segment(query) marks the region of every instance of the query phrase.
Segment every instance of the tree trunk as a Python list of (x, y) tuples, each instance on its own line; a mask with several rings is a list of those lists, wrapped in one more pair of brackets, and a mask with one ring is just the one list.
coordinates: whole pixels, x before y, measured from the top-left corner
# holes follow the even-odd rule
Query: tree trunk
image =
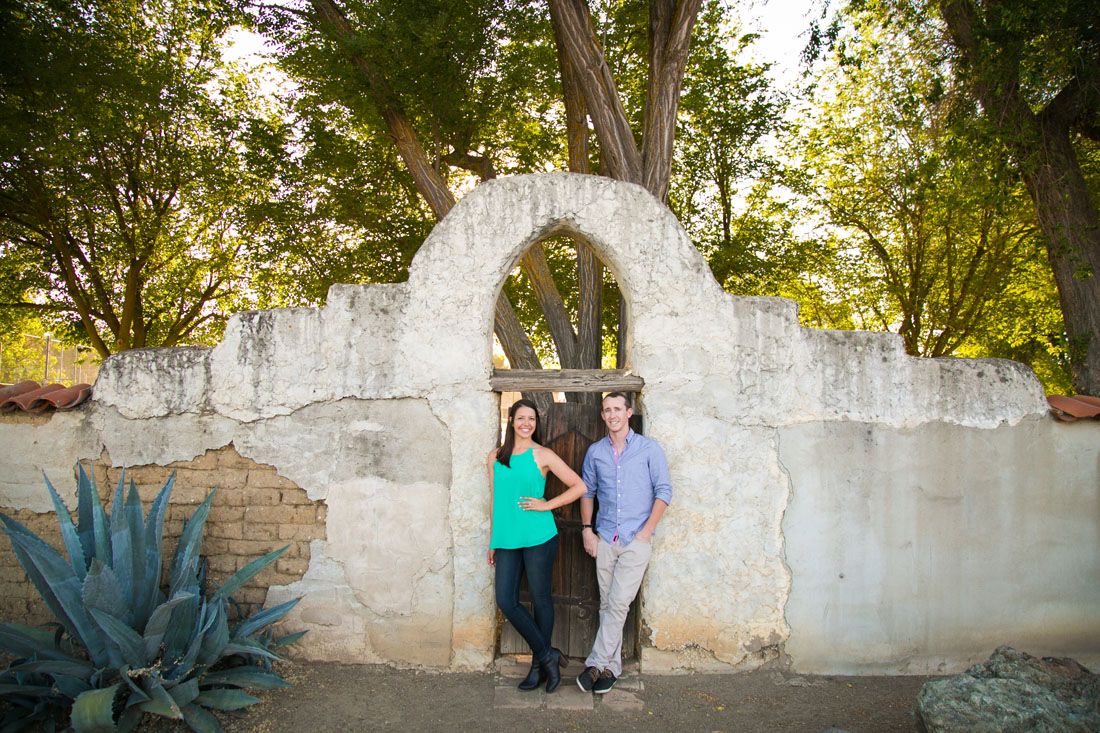
[[(570, 81), (580, 89), (600, 147), (601, 172), (619, 180), (641, 184), (662, 201), (666, 201), (671, 171), (672, 154), (680, 91), (688, 57), (691, 32), (701, 6), (701, 0), (650, 0), (650, 67), (642, 152), (638, 148), (609, 67), (592, 25), (586, 0), (548, 0), (558, 48), (567, 105), (570, 98)], [(616, 362), (619, 369), (625, 364), (626, 307), (620, 298), (620, 318)], [(585, 304), (582, 291), (582, 308), (600, 310), (602, 303), (595, 300)], [(580, 329), (599, 334), (582, 316)], [(584, 267), (580, 260), (584, 255), (578, 247), (578, 268)], [(602, 348), (595, 355), (589, 350), (586, 358), (598, 358)], [(591, 345), (582, 334), (581, 344)], [(571, 146), (570, 160), (573, 165), (574, 152)]]
[(1100, 397), (1100, 222), (1071, 144), (1068, 127), (1043, 121), (1042, 143), (1032, 154), (1036, 163), (1025, 167), (1024, 178), (1028, 191), (1036, 205), (1040, 227), (1044, 235), (1048, 257), (1057, 287), (1066, 331), (1075, 392)]
[(1007, 47), (1014, 39), (998, 37), (994, 29), (982, 28), (983, 22), (971, 0), (939, 0), (940, 10), (954, 43), (972, 71), (975, 95), (1001, 138), (1017, 160), (1036, 209), (1058, 291), (1067, 335), (1074, 389), (1081, 394), (1100, 396), (1100, 226), (1095, 202), (1091, 198), (1070, 139), (1071, 126), (1084, 109), (1094, 108), (1100, 95), (1100, 71), (1091, 65), (1079, 69), (1039, 114), (1034, 113), (1020, 92), (1020, 58)]
[[(366, 59), (356, 55), (348, 58), (366, 83), (366, 87), (418, 189), (437, 220), (441, 220), (454, 206), (454, 197), (438, 172), (432, 165), (411, 123), (398, 103), (383, 74)], [(538, 358), (506, 295), (501, 293), (495, 309), (495, 330), (511, 366), (518, 368), (542, 368)], [(322, 30), (326, 30), (344, 45), (355, 39), (355, 34), (340, 8), (331, 0), (310, 0), (319, 19)]]
[[(576, 369), (599, 369), (602, 361), (602, 264), (591, 247), (579, 238), (571, 237), (576, 251), (576, 263), (578, 279), (578, 320), (576, 344)], [(558, 56), (566, 118), (567, 148), (569, 171), (577, 173), (588, 173), (589, 165), (588, 120), (584, 97), (574, 65), (563, 39), (563, 31), (558, 5), (552, 1), (549, 6)], [(587, 404), (599, 404), (599, 395), (591, 393), (567, 393), (567, 399)]]
[(577, 339), (569, 316), (553, 278), (540, 243), (534, 243), (523, 256), (522, 263), (544, 315), (552, 338), (554, 342), (563, 368), (581, 368), (577, 363)]
[(606, 165), (611, 176), (619, 180), (642, 184), (643, 178), (642, 160), (612, 75), (596, 35), (585, 0), (549, 0), (560, 41), (576, 74), (600, 148), (601, 162)]
[(576, 69), (575, 63), (566, 47), (559, 4), (555, 2), (549, 2), (549, 11), (553, 28), (562, 84), (566, 123), (568, 166), (570, 172), (587, 173), (589, 164), (588, 119), (583, 93)]
[[(496, 303), (494, 330), (504, 349), (512, 368), (525, 369), (542, 369), (541, 365), (532, 345), (517, 317), (508, 298), (502, 291)], [(552, 395), (544, 392), (524, 393), (524, 397), (534, 402), (543, 414), (547, 412), (552, 401)]]
[(662, 202), (666, 201), (670, 179), (677, 112), (682, 82), (688, 59), (692, 29), (703, 0), (650, 0), (650, 38), (649, 75), (643, 133), (642, 155), (644, 175), (643, 185)]

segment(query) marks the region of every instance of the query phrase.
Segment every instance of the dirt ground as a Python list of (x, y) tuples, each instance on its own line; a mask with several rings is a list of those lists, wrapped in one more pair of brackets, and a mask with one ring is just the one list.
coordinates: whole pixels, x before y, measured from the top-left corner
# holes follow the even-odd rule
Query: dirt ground
[[(226, 731), (271, 733), (309, 731), (657, 731), (805, 731), (817, 733), (831, 729), (858, 732), (914, 730), (913, 708), (921, 685), (930, 677), (813, 677), (766, 669), (739, 674), (672, 676), (640, 675), (632, 684), (590, 701), (576, 689), (572, 675), (565, 678), (561, 689), (549, 696), (542, 692), (520, 693), (513, 689), (519, 678), (493, 673), (442, 674), (400, 670), (383, 667), (300, 662), (283, 666), (282, 673), (295, 687), (256, 694), (265, 701), (241, 712), (219, 716)], [(588, 705), (590, 709), (554, 709), (576, 703)]]

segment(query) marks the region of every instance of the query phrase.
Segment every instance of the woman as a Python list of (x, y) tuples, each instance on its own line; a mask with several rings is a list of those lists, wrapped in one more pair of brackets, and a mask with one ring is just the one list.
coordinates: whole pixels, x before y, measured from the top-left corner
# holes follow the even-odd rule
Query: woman
[[(560, 651), (551, 647), (554, 613), (550, 589), (552, 569), (558, 546), (557, 528), (551, 510), (575, 501), (586, 493), (585, 483), (554, 451), (541, 445), (540, 425), (536, 406), (528, 400), (519, 400), (511, 406), (503, 445), (488, 454), (491, 500), (489, 565), (496, 567), (495, 587), (496, 601), (503, 614), (532, 648), (532, 665), (529, 674), (518, 686), (524, 690), (536, 689), (545, 679), (547, 692), (553, 692), (561, 682), (560, 667), (566, 663)], [(568, 487), (566, 491), (549, 501), (543, 499), (547, 472), (551, 472)], [(526, 572), (534, 610), (533, 617), (518, 601), (520, 577)]]

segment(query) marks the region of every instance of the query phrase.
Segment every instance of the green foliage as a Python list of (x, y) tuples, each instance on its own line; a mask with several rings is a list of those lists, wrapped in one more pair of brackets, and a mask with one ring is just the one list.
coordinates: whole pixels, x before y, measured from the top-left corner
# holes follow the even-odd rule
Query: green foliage
[(76, 523), (47, 478), (46, 483), (58, 517), (67, 558), (15, 520), (0, 515), (15, 554), (57, 622), (56, 631), (10, 623), (0, 624), (0, 650), (17, 658), (0, 676), (0, 695), (9, 704), (1, 723), (7, 731), (37, 720), (51, 722), (69, 708), (74, 731), (132, 730), (146, 713), (184, 721), (196, 731), (221, 730), (209, 710), (232, 710), (259, 702), (241, 688), (268, 689), (289, 686), (270, 666), (278, 648), (300, 638), (301, 633), (274, 639), (270, 628), (297, 603), (297, 599), (246, 617), (229, 626), (230, 595), (287, 549), (274, 551), (239, 570), (211, 595), (205, 595), (205, 563), (199, 556), (203, 529), (214, 493), (210, 494), (185, 524), (171, 563), (166, 594), (161, 585), (163, 528), (174, 475), (164, 484), (145, 517), (132, 479), (127, 493), (121, 476), (108, 515), (91, 480), (79, 465)]
[[(1100, 112), (1100, 6), (1087, 0), (982, 2), (978, 0), (849, 0), (829, 31), (815, 35), (812, 53), (828, 48), (842, 67), (859, 68), (868, 57), (860, 48), (866, 35), (845, 33), (845, 23), (856, 17), (859, 23), (879, 28), (885, 36), (908, 39), (922, 77), (934, 72), (941, 80), (940, 96), (955, 97), (957, 109), (965, 108), (973, 146), (957, 145), (955, 151), (964, 160), (974, 155), (993, 165), (996, 186), (1004, 186), (1005, 172), (1025, 182), (1031, 199), (1029, 219), (1036, 226), (1036, 237), (1046, 249), (1046, 275), (1038, 276), (1033, 263), (1033, 243), (1027, 246), (1004, 288), (1005, 299), (989, 308), (968, 339), (957, 347), (960, 355), (988, 355), (1016, 357), (1032, 365), (1049, 390), (1066, 392), (1071, 369), (1074, 390), (1092, 395), (1098, 387), (1100, 348), (1094, 337), (1098, 290), (1092, 286), (1079, 287), (1081, 278), (1100, 269), (1097, 246), (1096, 203), (1100, 197), (1096, 174), (1096, 130)], [(1056, 302), (1061, 313), (1050, 312)]]
[[(156, 0), (135, 5), (127, 0), (18, 0), (0, 5), (0, 44), (7, 52), (0, 74), (0, 237), (4, 263), (0, 299), (5, 308), (33, 309), (80, 332), (102, 357), (128, 348), (208, 341), (217, 337), (228, 313), (249, 303), (239, 295), (255, 253), (250, 242), (263, 235), (281, 169), (287, 165), (280, 111), (260, 99), (252, 79), (220, 60), (220, 36), (242, 17), (230, 0)], [(9, 267), (22, 273), (9, 279)]]
[[(447, 156), (473, 154), (507, 170), (528, 170), (542, 164), (548, 151), (541, 123), (553, 119), (546, 91), (556, 83), (556, 62), (546, 20), (530, 0), (431, 0), (367, 2), (339, 2), (356, 34), (353, 40), (339, 46), (325, 36), (310, 14), (298, 15), (274, 5), (259, 10), (258, 26), (278, 45), (280, 66), (296, 81), (295, 110), (303, 124), (316, 127), (320, 122), (328, 134), (361, 141), (376, 159), (391, 143), (376, 100), (407, 115), (443, 177), (456, 188), (462, 186), (467, 172), (452, 170)], [(355, 54), (385, 79), (385, 88), (372, 95), (367, 77), (353, 70), (346, 59)], [(398, 185), (411, 186), (408, 174), (402, 170)], [(311, 146), (323, 141), (311, 134), (302, 141)], [(317, 158), (318, 171), (324, 171), (324, 158)], [(407, 202), (398, 217), (410, 210)]]
[(1045, 266), (1027, 192), (971, 102), (956, 91), (933, 37), (919, 29), (913, 33), (895, 32), (864, 16), (854, 15), (852, 29), (838, 39), (838, 51), (816, 91), (814, 113), (795, 141), (815, 217), (827, 224), (818, 234), (824, 250), (809, 278), (788, 293), (801, 303), (803, 321), (822, 327), (893, 330), (902, 335), (907, 352), (916, 355), (1009, 356), (1033, 365), (1050, 389), (1063, 382), (1058, 365), (1064, 362), (1064, 348), (1057, 336), (1062, 330), (1053, 284)]
[[(737, 33), (731, 5), (713, 0), (706, 2), (693, 31), (693, 41), (680, 100), (676, 150), (668, 202), (699, 249), (705, 253), (718, 279), (736, 292), (751, 292), (758, 283), (771, 283), (781, 265), (787, 268), (794, 258), (784, 249), (794, 241), (790, 236), (791, 218), (783, 219), (784, 205), (766, 194), (766, 187), (753, 181), (774, 179), (775, 163), (760, 151), (763, 138), (778, 127), (784, 100), (772, 91), (763, 66), (737, 60), (756, 37)], [(645, 103), (649, 48), (647, 3), (632, 0), (614, 3), (591, 3), (594, 23), (632, 126), (640, 138)], [(556, 364), (554, 348), (524, 273), (517, 268), (504, 287), (544, 364)], [(543, 242), (554, 279), (576, 323), (577, 285), (573, 248), (558, 241)], [(618, 324), (619, 292), (610, 274), (605, 270), (602, 325), (604, 362), (614, 364)], [(560, 166), (562, 140), (558, 127), (545, 124), (541, 133), (550, 152), (557, 145), (557, 158), (547, 157), (540, 167)], [(544, 86), (550, 94), (561, 94), (556, 78)], [(598, 158), (597, 145), (592, 145), (593, 157)], [(599, 169), (595, 159), (591, 170)]]
[[(296, 167), (281, 178), (285, 191), (272, 220), (280, 241), (272, 245), (272, 266), (259, 269), (260, 290), (282, 300), (271, 305), (321, 302), (332, 283), (395, 282), (405, 280), (411, 259), (435, 223), (383, 122), (380, 102), (405, 114), (436, 168), (452, 190), (463, 191), (489, 175), (551, 169), (564, 159), (564, 133), (561, 121), (556, 56), (544, 7), (530, 0), (493, 1), (447, 0), (388, 2), (339, 2), (357, 34), (346, 44), (333, 43), (322, 31), (311, 13), (299, 14), (277, 5), (258, 9), (257, 25), (276, 46), (280, 68), (293, 79), (291, 131)], [(373, 94), (367, 77), (347, 60), (354, 54), (385, 78), (386, 93)]]
[(339, 106), (315, 110), (308, 118), (291, 120), (293, 147), (297, 149), (296, 164), (282, 173), (279, 202), (269, 208), (267, 237), (256, 242), (257, 262), (250, 272), (250, 291), (256, 295), (253, 307), (287, 307), (322, 304), (332, 283), (399, 282), (405, 280), (413, 256), (433, 225), (391, 143), (374, 140), (374, 133), (349, 119), (347, 111)]
[(711, 1), (704, 6), (697, 23), (680, 105), (681, 117), (668, 203), (710, 264), (718, 282), (733, 292), (754, 292), (759, 285), (774, 280), (776, 267), (794, 255), (796, 248), (783, 215), (784, 205), (769, 194), (778, 173), (776, 162), (762, 149), (765, 138), (779, 129), (787, 100), (773, 91), (766, 75), (767, 67), (752, 63), (739, 63), (738, 56), (756, 40), (754, 35), (739, 35), (724, 4)]

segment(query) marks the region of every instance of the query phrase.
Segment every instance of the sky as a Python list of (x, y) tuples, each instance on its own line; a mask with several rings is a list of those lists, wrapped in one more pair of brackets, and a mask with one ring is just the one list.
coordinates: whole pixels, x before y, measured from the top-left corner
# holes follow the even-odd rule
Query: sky
[(750, 58), (775, 64), (770, 75), (781, 84), (793, 83), (799, 72), (799, 59), (808, 39), (808, 30), (812, 19), (820, 13), (821, 0), (753, 0), (742, 5), (741, 12), (746, 31), (754, 30), (762, 35), (750, 48)]
[[(737, 5), (743, 20), (744, 31), (756, 31), (762, 36), (750, 48), (749, 57), (755, 60), (772, 63), (771, 76), (782, 86), (793, 84), (799, 72), (799, 58), (807, 40), (807, 33), (811, 20), (819, 13), (824, 0), (740, 0)], [(260, 35), (239, 28), (232, 36), (226, 55), (227, 59), (248, 59), (264, 52), (263, 39)]]

